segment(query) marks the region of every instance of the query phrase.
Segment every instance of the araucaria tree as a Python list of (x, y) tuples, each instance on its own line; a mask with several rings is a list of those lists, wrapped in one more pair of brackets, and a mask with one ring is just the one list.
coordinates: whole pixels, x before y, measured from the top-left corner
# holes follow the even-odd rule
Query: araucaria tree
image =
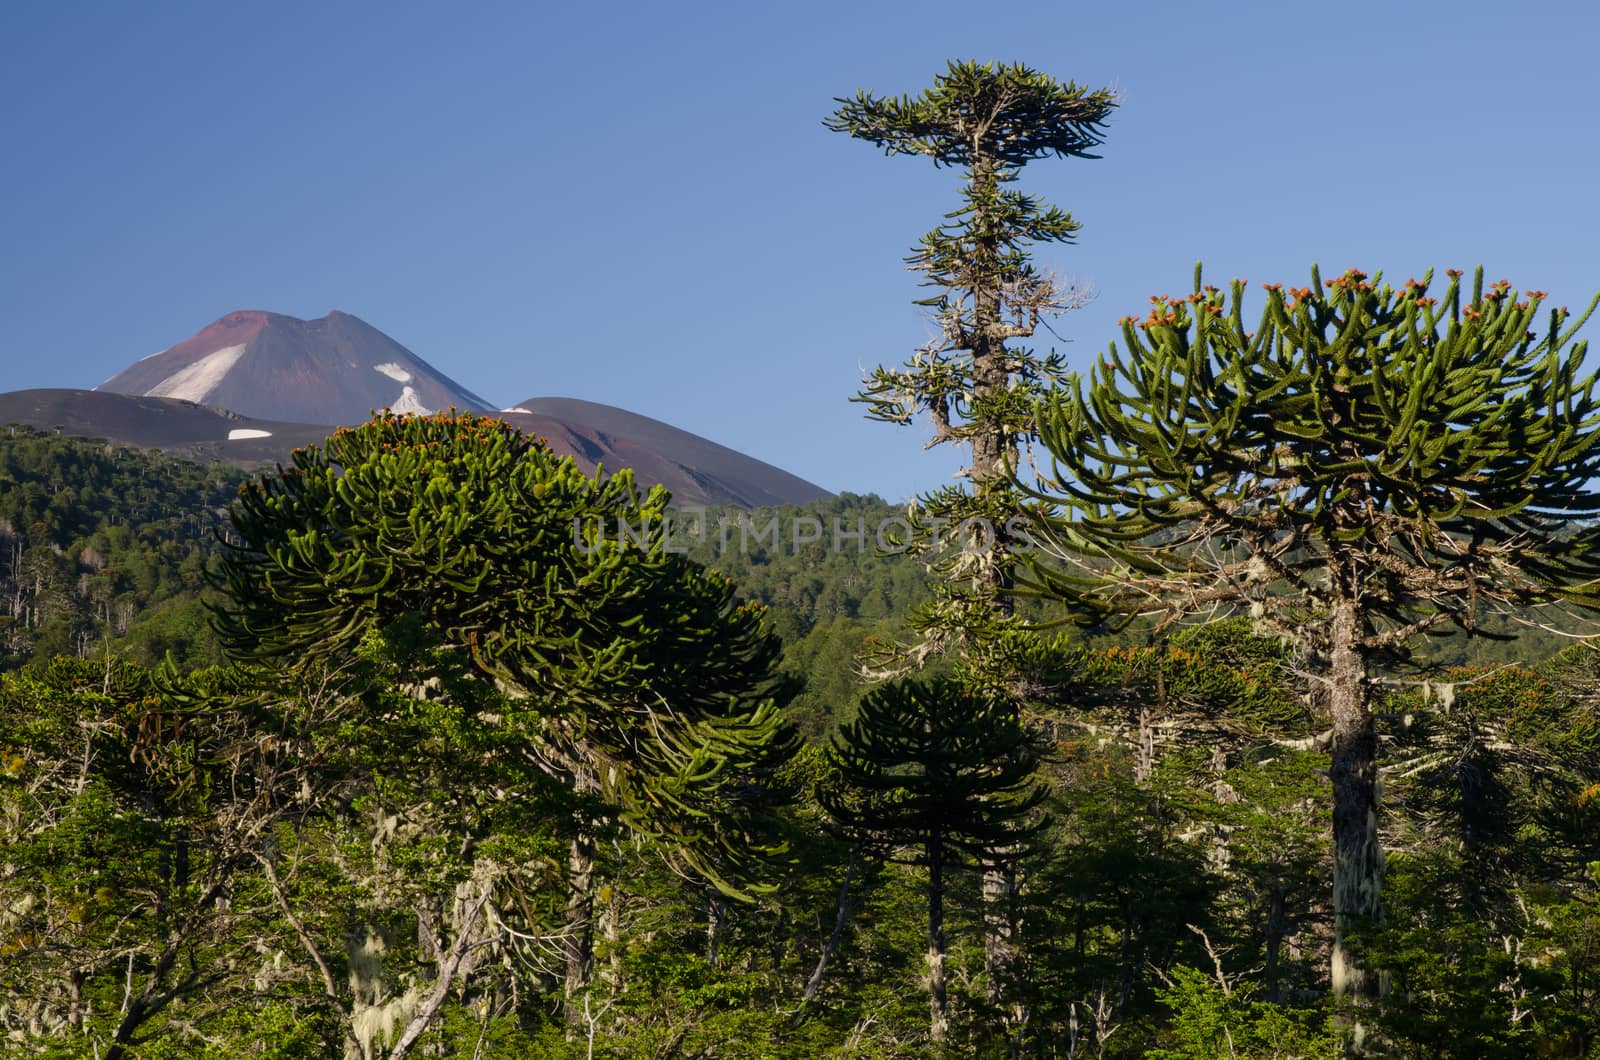
[(1352, 927), (1380, 917), (1378, 737), (1370, 704), (1380, 658), (1410, 641), (1450, 629), (1473, 630), (1486, 613), (1543, 605), (1600, 606), (1600, 527), (1589, 521), (1600, 508), (1600, 416), (1593, 374), (1580, 375), (1585, 343), (1572, 341), (1586, 316), (1543, 307), (1544, 292), (1517, 293), (1504, 281), (1485, 288), (1481, 268), (1469, 287), (1455, 270), (1436, 295), (1431, 274), (1393, 287), (1354, 269), (1325, 284), (1313, 268), (1310, 287), (1288, 290), (1270, 283), (1259, 323), (1247, 331), (1242, 280), (1225, 293), (1196, 280), (1191, 295), (1155, 298), (1146, 318), (1123, 320), (1124, 348), (1115, 345), (1087, 376), (1042, 409), (1042, 440), (1055, 459), (1055, 515), (1040, 527), (1049, 547), (1033, 566), (1041, 586), (1097, 620), (1170, 623), (1242, 612), (1254, 617), (1259, 631), (1294, 642), (1331, 727), (1335, 938), (1330, 981), (1336, 994), (1362, 999), (1378, 992), (1378, 977), (1347, 944)]
[[(241, 491), (219, 581), (230, 599), (215, 621), (226, 647), (240, 657), (309, 666), (347, 663), (373, 635), (398, 633), (449, 659), (502, 697), (503, 708), (482, 711), (475, 719), (578, 798), (571, 826), (566, 984), (569, 1009), (590, 978), (596, 838), (602, 826), (619, 823), (664, 840), (658, 847), (677, 869), (734, 898), (758, 891), (761, 861), (781, 845), (764, 839), (764, 775), (793, 753), (793, 740), (772, 696), (784, 685), (775, 668), (780, 647), (759, 609), (736, 601), (730, 581), (674, 553), (660, 531), (668, 495), (659, 487), (641, 496), (627, 471), (596, 478), (500, 421), (464, 415), (386, 416), (294, 454), (294, 464)], [(416, 698), (449, 698), (451, 682), (419, 673)]]
[(842, 783), (838, 788), (818, 789), (817, 798), (841, 833), (894, 857), (907, 848), (927, 872), (927, 956), (930, 997), (930, 1036), (935, 1043), (949, 1040), (945, 956), (944, 900), (948, 873), (959, 866), (963, 857), (991, 863), (998, 857), (1020, 857), (1027, 839), (1042, 826), (1033, 812), (1046, 793), (1033, 777), (1038, 755), (1026, 732), (1006, 703), (977, 696), (957, 682), (945, 678), (924, 683), (910, 678), (881, 686), (864, 696), (857, 718), (835, 735), (828, 756)]
[(920, 536), (918, 545), (933, 552), (950, 545), (934, 603), (919, 616), (928, 649), (970, 655), (995, 618), (1009, 614), (1013, 563), (1009, 530), (1022, 502), (1012, 483), (1021, 445), (1036, 437), (1034, 404), (1065, 376), (1063, 359), (1055, 352), (1041, 356), (1023, 344), (1052, 316), (1080, 304), (1081, 291), (1061, 285), (1032, 263), (1030, 246), (1071, 241), (1080, 226), (1069, 214), (1013, 187), (1024, 164), (1048, 156), (1090, 158), (1116, 100), (1114, 93), (1061, 82), (1022, 65), (952, 63), (921, 96), (879, 97), (863, 92), (841, 104), (825, 125), (883, 148), (889, 155), (921, 155), (939, 166), (963, 170), (962, 205), (916, 244), (907, 261), (935, 293), (923, 300), (938, 334), (899, 368), (877, 367), (857, 398), (874, 419), (906, 425), (925, 413), (934, 428), (928, 447), (952, 441), (969, 446), (968, 489), (954, 485), (924, 496), (928, 526), (948, 528)]
[[(968, 447), (967, 485), (950, 485), (919, 498), (925, 515), (912, 535), (911, 547), (933, 559), (934, 587), (931, 601), (911, 617), (920, 639), (908, 649), (892, 648), (874, 663), (886, 673), (906, 673), (931, 654), (955, 656), (969, 682), (988, 693), (1004, 694), (1017, 684), (1012, 590), (1015, 566), (1014, 529), (1026, 500), (1013, 483), (1022, 447), (1036, 439), (1035, 403), (1064, 379), (1064, 360), (1054, 352), (1041, 356), (1024, 344), (1049, 318), (1082, 303), (1083, 291), (1059, 283), (1033, 264), (1029, 248), (1038, 243), (1069, 243), (1081, 225), (1067, 212), (1013, 187), (1024, 165), (1048, 156), (1093, 158), (1116, 94), (1062, 82), (1022, 65), (953, 61), (920, 96), (880, 97), (864, 92), (843, 100), (825, 126), (881, 147), (888, 155), (920, 155), (941, 167), (960, 167), (964, 177), (961, 206), (914, 245), (907, 263), (935, 293), (922, 301), (938, 331), (901, 368), (876, 367), (857, 397), (871, 418), (906, 426), (925, 413), (933, 429), (928, 448), (951, 441)], [(986, 879), (990, 1000), (999, 1002), (1017, 973), (1013, 918), (1006, 909), (1014, 886), (993, 870)]]

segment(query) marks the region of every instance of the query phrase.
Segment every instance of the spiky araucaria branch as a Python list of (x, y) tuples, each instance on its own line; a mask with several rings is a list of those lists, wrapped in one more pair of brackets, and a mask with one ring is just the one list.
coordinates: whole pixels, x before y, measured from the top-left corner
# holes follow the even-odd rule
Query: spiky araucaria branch
[(1145, 614), (1170, 623), (1206, 607), (1254, 608), (1263, 620), (1302, 631), (1304, 611), (1325, 609), (1334, 598), (1358, 592), (1374, 619), (1365, 646), (1380, 648), (1444, 622), (1471, 629), (1481, 612), (1562, 599), (1592, 607), (1600, 568), (1594, 535), (1573, 523), (1600, 510), (1586, 484), (1600, 472), (1600, 411), (1594, 400), (1595, 377), (1579, 375), (1586, 344), (1573, 339), (1587, 315), (1543, 307), (1545, 292), (1529, 290), (1520, 300), (1506, 281), (1484, 287), (1481, 268), (1469, 290), (1453, 270), (1440, 297), (1431, 296), (1432, 273), (1394, 288), (1357, 270), (1295, 290), (1272, 284), (1255, 330), (1244, 327), (1242, 280), (1228, 294), (1199, 282), (1188, 297), (1155, 297), (1146, 317), (1123, 319), (1123, 343), (1043, 410), (1045, 443), (1056, 459), (1050, 497), (1061, 513), (1044, 524), (1057, 563), (1040, 566), (1041, 585), (1104, 616)]

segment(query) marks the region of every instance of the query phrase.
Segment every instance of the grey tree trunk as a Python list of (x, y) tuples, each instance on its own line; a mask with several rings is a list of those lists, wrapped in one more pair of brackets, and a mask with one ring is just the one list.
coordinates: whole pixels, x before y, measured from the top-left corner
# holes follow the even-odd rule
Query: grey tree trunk
[(1330, 774), (1333, 790), (1334, 894), (1335, 937), (1331, 969), (1333, 995), (1363, 1001), (1379, 996), (1379, 976), (1372, 970), (1359, 966), (1349, 948), (1348, 935), (1358, 923), (1380, 919), (1383, 860), (1378, 831), (1379, 798), (1376, 725), (1367, 703), (1366, 659), (1362, 644), (1364, 634), (1355, 600), (1339, 600), (1332, 618), (1327, 695), (1334, 733)]
[(858, 847), (852, 845), (838, 901), (835, 922), (814, 969), (805, 986), (800, 1005), (790, 1024), (797, 1026), (803, 1017), (806, 1007), (816, 996), (832, 956), (839, 944), (845, 925), (855, 909), (850, 892), (858, 861)]
[(621, 992), (624, 986), (621, 939), (622, 935), (621, 921), (623, 913), (621, 889), (614, 885), (606, 889), (610, 892), (600, 917), (602, 934), (604, 939), (607, 960), (605, 970), (601, 972), (601, 977), (606, 983), (610, 995), (615, 996)]
[[(984, 210), (973, 220), (975, 229), (972, 346), (974, 392), (980, 399), (1004, 392), (1012, 379), (1004, 341), (996, 332), (1003, 324), (1000, 289), (991, 282), (997, 271), (998, 246)], [(1019, 956), (1015, 918), (1016, 875), (1014, 866), (1003, 862), (986, 865), (982, 882), (984, 939), (988, 1002), (998, 1006), (1009, 998)], [(991, 423), (971, 436), (971, 480), (976, 494), (1010, 490), (1010, 474), (1016, 463), (1016, 441), (1003, 424)], [(1008, 522), (1004, 520), (989, 529), (986, 542), (973, 541), (968, 547), (987, 547), (992, 553), (979, 568), (978, 579), (993, 591), (992, 604), (996, 618), (1012, 615), (1014, 606)], [(996, 161), (981, 156), (973, 161), (971, 185), (980, 190), (994, 185)], [(1023, 1014), (1015, 1010), (1009, 1021), (1015, 1024)]]
[(1016, 1000), (1016, 986), (1024, 972), (1024, 958), (1017, 937), (1018, 926), (1017, 905), (1018, 882), (1015, 864), (1010, 861), (985, 866), (983, 881), (984, 902), (983, 909), (987, 982), (986, 998), (991, 1005), (1006, 1008), (1005, 1022), (1013, 1033), (1025, 1025), (1030, 1015), (1028, 1008)]
[[(570, 844), (567, 880), (569, 894), (563, 931), (565, 944), (565, 963), (563, 989), (564, 1013), (569, 1041), (577, 1030), (586, 1026), (583, 1010), (582, 996), (591, 983), (594, 967), (594, 882), (596, 847), (592, 821), (580, 819)], [(579, 739), (575, 748), (577, 761), (571, 765), (573, 791), (581, 796), (598, 791), (599, 780), (586, 763), (594, 761), (585, 742)]]
[(928, 945), (927, 960), (929, 976), (930, 1006), (930, 1037), (933, 1042), (943, 1044), (949, 1040), (949, 1026), (946, 979), (944, 963), (946, 946), (943, 910), (944, 887), (942, 842), (936, 834), (928, 843)]
[(707, 961), (712, 969), (718, 968), (720, 957), (720, 947), (726, 924), (726, 908), (722, 896), (713, 893), (708, 899), (707, 922)]
[(593, 968), (593, 883), (595, 848), (593, 836), (588, 831), (580, 831), (572, 840), (569, 852), (568, 882), (570, 890), (565, 922), (566, 960), (564, 987), (565, 1017), (569, 1028), (584, 1025), (580, 996), (589, 984)]

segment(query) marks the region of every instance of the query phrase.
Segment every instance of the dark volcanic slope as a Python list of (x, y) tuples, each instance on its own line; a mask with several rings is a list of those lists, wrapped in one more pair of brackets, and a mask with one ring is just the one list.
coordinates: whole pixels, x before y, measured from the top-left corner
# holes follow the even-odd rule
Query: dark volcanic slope
[[(759, 506), (803, 502), (828, 496), (828, 492), (771, 466), (668, 425), (620, 410), (586, 402), (551, 399), (523, 405), (550, 405), (566, 409), (572, 417), (532, 413), (494, 413), (525, 432), (545, 438), (555, 452), (574, 457), (585, 470), (633, 468), (640, 486), (666, 485), (678, 504)], [(39, 389), (0, 394), (0, 424), (16, 423), (204, 460), (217, 460), (249, 467), (287, 463), (293, 448), (321, 443), (334, 428), (330, 426), (260, 420), (182, 400), (70, 389)]]
[(103, 438), (121, 444), (205, 460), (214, 459), (247, 467), (286, 461), (292, 448), (321, 443), (331, 429), (321, 426), (258, 420), (185, 401), (167, 398), (135, 397), (101, 391), (65, 389), (37, 389), (0, 394), (0, 424), (16, 423), (78, 436)]
[(174, 398), (228, 409), (248, 416), (281, 422), (349, 424), (363, 422), (374, 408), (423, 413), (452, 407), (472, 411), (488, 411), (489, 404), (444, 376), (382, 332), (355, 317), (336, 311), (312, 321), (257, 310), (229, 313), (184, 342), (141, 360), (95, 389), (136, 396)]
[(567, 398), (534, 398), (518, 403), (516, 410), (496, 414), (527, 432), (545, 436), (555, 449), (573, 453), (589, 469), (599, 463), (611, 470), (631, 466), (642, 484), (666, 484), (678, 504), (735, 504), (748, 507), (803, 503), (831, 496), (830, 492), (774, 466), (665, 423), (607, 405)]

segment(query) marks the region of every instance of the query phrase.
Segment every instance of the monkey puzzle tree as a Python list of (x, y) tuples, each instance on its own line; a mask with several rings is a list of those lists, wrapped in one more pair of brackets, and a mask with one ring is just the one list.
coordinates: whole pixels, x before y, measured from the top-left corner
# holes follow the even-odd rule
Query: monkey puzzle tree
[[(1040, 356), (1023, 344), (1049, 318), (1082, 303), (1083, 291), (1059, 284), (1031, 262), (1031, 245), (1070, 242), (1081, 225), (1067, 212), (1013, 187), (1024, 164), (1049, 156), (1091, 158), (1116, 99), (1113, 91), (1063, 83), (1023, 65), (953, 61), (920, 96), (879, 97), (863, 91), (840, 104), (825, 126), (883, 148), (887, 155), (922, 155), (939, 167), (961, 167), (965, 178), (961, 206), (913, 247), (907, 263), (935, 293), (921, 302), (938, 328), (936, 336), (899, 368), (877, 367), (857, 397), (870, 418), (903, 425), (926, 413), (934, 429), (927, 448), (952, 441), (969, 447), (968, 487), (948, 486), (918, 499), (927, 516), (912, 533), (912, 547), (934, 559), (933, 600), (911, 617), (921, 641), (909, 649), (892, 648), (875, 661), (888, 672), (906, 672), (931, 653), (957, 656), (967, 677), (985, 691), (1007, 691), (1017, 684), (1016, 624), (1013, 619), (1014, 525), (1025, 499), (1013, 484), (1021, 446), (1036, 438), (1035, 401), (1064, 378), (1065, 364), (1057, 353)], [(1015, 888), (992, 872), (985, 885), (990, 899), (987, 938), (991, 1000), (999, 1000), (1015, 971), (1014, 922), (1001, 910)]]
[(1518, 298), (1505, 281), (1485, 289), (1481, 269), (1469, 290), (1453, 269), (1441, 297), (1430, 295), (1432, 273), (1394, 288), (1353, 269), (1325, 285), (1314, 267), (1310, 287), (1288, 290), (1270, 283), (1259, 324), (1246, 331), (1241, 280), (1227, 294), (1196, 281), (1188, 297), (1156, 297), (1146, 318), (1123, 320), (1124, 350), (1114, 345), (1092, 371), (1041, 409), (1041, 438), (1056, 462), (1050, 497), (1059, 507), (1037, 530), (1046, 547), (1031, 565), (1036, 586), (1075, 605), (1091, 620), (1149, 619), (1158, 625), (1243, 611), (1255, 618), (1258, 630), (1294, 642), (1331, 723), (1335, 938), (1330, 979), (1337, 995), (1375, 995), (1379, 978), (1358, 964), (1346, 941), (1353, 925), (1380, 915), (1378, 739), (1369, 700), (1380, 656), (1432, 631), (1473, 630), (1482, 614), (1547, 603), (1599, 607), (1600, 529), (1584, 520), (1600, 510), (1591, 482), (1600, 472), (1600, 408), (1594, 401), (1595, 375), (1579, 375), (1586, 343), (1571, 341), (1590, 311), (1574, 319), (1565, 308), (1542, 312), (1543, 291)]
[[(229, 595), (214, 621), (225, 646), (240, 657), (306, 666), (351, 658), (369, 632), (401, 628), (456, 656), (501, 691), (506, 710), (481, 713), (477, 724), (506, 727), (525, 738), (524, 755), (575, 792), (591, 807), (571, 826), (568, 997), (589, 981), (595, 829), (607, 817), (664, 840), (659, 848), (678, 868), (733, 896), (759, 892), (758, 863), (778, 850), (762, 838), (762, 775), (793, 751), (792, 739), (775, 706), (779, 644), (758, 609), (735, 601), (731, 582), (672, 552), (660, 530), (668, 495), (660, 487), (640, 496), (629, 472), (594, 477), (498, 420), (456, 414), (418, 418), (387, 415), (293, 454), (293, 465), (244, 488), (232, 514), (236, 538), (226, 544), (218, 583)], [(425, 683), (412, 691), (422, 698), (449, 692)]]
[(957, 866), (962, 855), (988, 862), (1021, 856), (1027, 839), (1043, 825), (1032, 814), (1046, 793), (1033, 777), (1039, 754), (1011, 708), (1002, 701), (979, 697), (956, 681), (942, 678), (925, 683), (907, 679), (881, 686), (864, 695), (857, 718), (835, 735), (828, 754), (843, 783), (839, 790), (818, 790), (816, 798), (840, 831), (853, 840), (894, 852), (899, 847), (916, 847), (915, 861), (927, 868), (928, 966), (932, 1040), (944, 1043), (949, 1033), (943, 912), (947, 870)]
[[(886, 154), (924, 155), (937, 166), (961, 166), (965, 179), (961, 207), (921, 238), (906, 261), (936, 293), (923, 301), (939, 333), (900, 368), (874, 368), (857, 398), (872, 419), (907, 425), (924, 412), (934, 427), (928, 447), (954, 441), (970, 448), (969, 490), (953, 485), (922, 498), (932, 526), (942, 521), (950, 530), (923, 536), (918, 544), (931, 551), (953, 541), (962, 555), (945, 559), (946, 578), (920, 624), (936, 643), (983, 641), (979, 626), (1009, 611), (1012, 566), (1007, 529), (1022, 500), (1012, 485), (1021, 443), (1035, 438), (1034, 402), (1064, 376), (1064, 363), (1056, 352), (1041, 356), (1015, 341), (1030, 338), (1047, 318), (1081, 303), (1081, 291), (1061, 285), (1034, 265), (1028, 249), (1035, 243), (1070, 242), (1080, 226), (1069, 213), (1012, 187), (1025, 163), (1048, 156), (1093, 158), (1105, 120), (1116, 104), (1114, 93), (1057, 81), (1026, 66), (954, 61), (921, 96), (878, 97), (864, 91), (840, 104), (825, 126), (882, 147)], [(976, 538), (969, 532), (977, 519), (993, 531)]]

